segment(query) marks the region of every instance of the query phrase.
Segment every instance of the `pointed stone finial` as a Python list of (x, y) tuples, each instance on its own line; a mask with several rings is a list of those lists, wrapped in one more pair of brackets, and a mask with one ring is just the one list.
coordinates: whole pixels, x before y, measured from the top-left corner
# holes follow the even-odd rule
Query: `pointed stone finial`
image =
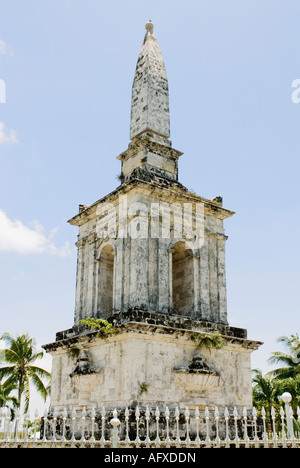
[(154, 29), (154, 26), (151, 20), (149, 20), (145, 25), (145, 29), (150, 32), (152, 33)]

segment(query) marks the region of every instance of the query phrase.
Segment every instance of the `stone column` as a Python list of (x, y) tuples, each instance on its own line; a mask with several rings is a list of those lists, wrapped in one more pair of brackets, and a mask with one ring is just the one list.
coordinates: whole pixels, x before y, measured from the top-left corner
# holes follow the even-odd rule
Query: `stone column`
[(172, 276), (170, 276), (170, 272), (169, 259), (170, 253), (167, 252), (167, 242), (169, 242), (169, 239), (162, 239), (160, 236), (159, 241), (158, 264), (158, 280), (159, 290), (158, 311), (165, 314), (169, 314), (170, 300), (170, 277), (172, 282)]
[(210, 233), (208, 239), (209, 240), (208, 247), (209, 271), (209, 290), (210, 300), (211, 320), (216, 324), (219, 320), (219, 310), (218, 287), (218, 281), (217, 258), (217, 241), (216, 237), (214, 233)]
[(124, 283), (124, 273), (123, 269), (124, 255), (124, 249), (123, 245), (124, 241), (122, 237), (117, 240), (117, 244), (116, 253), (114, 259), (114, 303), (113, 308), (114, 308), (113, 312), (118, 312), (123, 310), (123, 305)]
[(210, 302), (209, 287), (209, 270), (208, 247), (208, 238), (206, 234), (204, 240), (204, 241), (200, 248), (200, 259), (199, 263), (200, 283), (200, 298), (201, 316), (201, 320), (211, 320)]
[(123, 239), (124, 245), (123, 255), (124, 259), (124, 274), (122, 279), (123, 287), (123, 303), (124, 311), (126, 311), (131, 307), (130, 298), (130, 293), (131, 275), (130, 271), (131, 265), (131, 240), (129, 236), (127, 238)]
[(96, 257), (95, 260), (95, 316), (98, 320), (100, 312), (99, 295), (99, 276), (100, 262), (99, 258)]
[(168, 252), (168, 267), (169, 290), (169, 312), (171, 312), (173, 308), (173, 253), (175, 253), (175, 251), (174, 249), (170, 249), (166, 252)]
[(227, 236), (223, 236), (219, 235), (217, 239), (217, 249), (218, 255), (217, 260), (218, 282), (219, 307), (219, 321), (226, 324), (228, 323), (227, 318), (227, 302), (226, 279), (225, 256), (225, 243), (227, 239)]
[(149, 239), (135, 239), (131, 238), (131, 249), (129, 273), (130, 275), (130, 307), (140, 307), (148, 309), (149, 305), (148, 288), (148, 249)]
[(128, 231), (130, 238), (130, 263), (129, 267), (130, 281), (130, 292), (129, 307), (132, 308), (134, 307), (149, 310), (148, 272), (149, 268), (149, 236), (148, 232), (149, 226), (149, 215), (147, 206), (143, 203), (139, 202), (132, 202), (128, 208)]
[(193, 260), (194, 280), (194, 309), (193, 318), (198, 319), (200, 318), (200, 306), (199, 302), (200, 292), (200, 282), (199, 278), (200, 274), (200, 256), (198, 251), (194, 252), (193, 253)]
[(84, 270), (84, 252), (85, 240), (80, 240), (82, 241), (78, 241), (76, 245), (78, 249), (77, 262), (77, 267), (76, 290), (75, 313), (75, 324), (77, 324), (82, 317), (82, 313), (83, 305), (82, 301), (83, 299), (83, 292)]
[(158, 303), (159, 290), (158, 277), (158, 239), (153, 239), (149, 238), (149, 311), (155, 312), (157, 311)]
[(87, 274), (86, 297), (86, 309), (85, 313), (86, 317), (94, 317), (96, 314), (95, 306), (97, 301), (95, 296), (96, 292), (96, 282), (95, 280), (97, 275), (96, 272), (96, 267), (97, 265), (95, 261), (96, 257), (96, 242), (93, 236), (88, 240), (87, 245), (88, 250), (87, 255), (87, 262), (86, 267)]
[(114, 261), (113, 262), (113, 297), (112, 304), (113, 308), (112, 312), (113, 314), (116, 309), (116, 270), (117, 254), (114, 250), (113, 253), (112, 253)]

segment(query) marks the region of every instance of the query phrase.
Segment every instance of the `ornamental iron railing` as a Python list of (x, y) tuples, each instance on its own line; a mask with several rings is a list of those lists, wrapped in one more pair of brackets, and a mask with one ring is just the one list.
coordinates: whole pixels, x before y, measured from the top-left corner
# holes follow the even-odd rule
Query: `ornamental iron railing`
[(293, 412), (290, 394), (283, 394), (282, 405), (277, 412), (273, 406), (268, 412), (263, 407), (259, 413), (254, 409), (205, 408), (202, 412), (198, 407), (193, 410), (176, 408), (132, 408), (109, 410), (103, 407), (99, 412), (95, 408), (76, 410), (76, 409), (48, 412), (39, 420), (37, 412), (32, 422), (28, 413), (21, 418), (19, 411), (12, 422), (8, 409), (0, 409), (0, 448), (76, 448), (189, 448), (193, 449), (198, 448), (293, 448), (300, 447), (300, 408)]

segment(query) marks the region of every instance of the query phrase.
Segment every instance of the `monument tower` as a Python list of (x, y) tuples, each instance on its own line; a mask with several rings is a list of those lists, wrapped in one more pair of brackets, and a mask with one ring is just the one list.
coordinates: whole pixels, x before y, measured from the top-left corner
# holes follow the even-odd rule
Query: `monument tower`
[[(146, 25), (146, 33), (137, 62), (132, 91), (130, 134), (130, 145), (118, 158), (121, 163), (120, 185), (114, 191), (90, 206), (79, 205), (79, 213), (68, 222), (79, 228), (75, 318), (74, 326), (68, 330), (57, 333), (56, 342), (43, 346), (53, 357), (51, 407), (58, 410), (66, 407), (122, 408), (136, 404), (153, 406), (186, 407), (225, 406), (252, 407), (251, 368), (250, 354), (261, 344), (248, 339), (246, 330), (228, 325), (226, 291), (225, 254), (226, 237), (223, 222), (235, 213), (223, 207), (221, 196), (209, 200), (189, 191), (178, 181), (178, 164), (181, 152), (173, 148), (170, 139), (169, 93), (167, 75), (161, 52), (155, 36), (151, 20)], [(102, 337), (93, 330), (79, 323), (85, 318), (106, 319), (119, 333)], [(202, 346), (213, 333), (223, 340), (224, 347), (209, 349)]]

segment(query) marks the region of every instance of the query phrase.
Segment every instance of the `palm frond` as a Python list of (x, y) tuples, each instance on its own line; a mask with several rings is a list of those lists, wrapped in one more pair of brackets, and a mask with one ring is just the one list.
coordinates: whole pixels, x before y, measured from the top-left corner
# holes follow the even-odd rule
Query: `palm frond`
[(47, 400), (48, 394), (47, 388), (44, 384), (40, 378), (37, 374), (33, 374), (31, 378), (31, 381), (35, 388), (45, 401)]
[(286, 379), (292, 377), (293, 377), (294, 373), (293, 369), (292, 369), (289, 367), (285, 367), (277, 369), (276, 369), (269, 372), (268, 375), (273, 379)]
[(32, 376), (35, 374), (42, 378), (46, 378), (47, 379), (51, 378), (51, 373), (39, 367), (30, 365), (29, 368), (30, 375)]
[[(24, 389), (23, 393), (25, 394), (25, 399), (24, 412), (25, 414), (28, 413), (30, 401), (30, 393), (31, 395), (30, 388), (30, 381), (28, 375), (27, 375), (25, 379), (24, 385)], [(21, 407), (21, 402), (20, 405)]]
[(14, 375), (14, 367), (12, 366), (6, 366), (8, 367), (4, 367), (0, 368), (0, 380), (2, 380), (4, 378), (9, 377)]
[(32, 355), (31, 360), (31, 362), (45, 358), (44, 357), (44, 352), (42, 351), (38, 352), (36, 352), (36, 353)]
[(3, 356), (3, 361), (5, 361), (7, 363), (15, 364), (19, 362), (19, 357), (17, 353), (13, 350), (8, 348), (9, 349), (3, 349), (1, 355), (2, 358)]
[(0, 378), (7, 378), (7, 380), (17, 388), (18, 396), (18, 403), (21, 407), (21, 400), (25, 399), (25, 413), (28, 409), (30, 400), (30, 384), (34, 385), (44, 400), (46, 398), (47, 391), (42, 379), (46, 379), (47, 384), (52, 374), (38, 366), (34, 365), (36, 361), (42, 359), (44, 355), (43, 351), (36, 351), (36, 345), (35, 340), (31, 338), (27, 333), (13, 337), (9, 333), (5, 333), (1, 338), (7, 346), (7, 348), (1, 352), (1, 359), (4, 363), (12, 365), (8, 366), (0, 367)]
[(288, 354), (280, 352), (273, 352), (269, 358), (268, 361), (272, 364), (284, 363), (285, 364), (289, 366), (294, 366), (293, 357)]

